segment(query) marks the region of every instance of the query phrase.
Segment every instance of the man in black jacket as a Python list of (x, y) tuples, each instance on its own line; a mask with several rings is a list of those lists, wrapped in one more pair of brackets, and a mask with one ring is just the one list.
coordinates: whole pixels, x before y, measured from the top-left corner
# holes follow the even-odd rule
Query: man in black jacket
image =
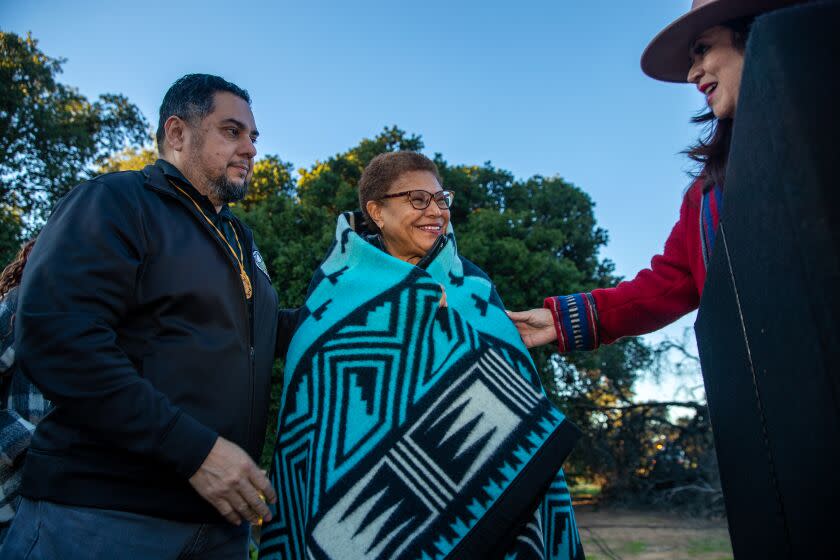
[(180, 79), (168, 91), (162, 104), (157, 139), (161, 159), (143, 170), (104, 175), (75, 187), (57, 206), (33, 250), (20, 291), (16, 342), (20, 367), (56, 405), (37, 428), (25, 463), (21, 505), (0, 556), (37, 558), (242, 558), (247, 549), (248, 526), (271, 517), (265, 503), (276, 498), (264, 473), (255, 464), (264, 439), (272, 362), (287, 346), (296, 314), (278, 310), (278, 300), (250, 231), (226, 207), (243, 197), (252, 176), (257, 132), (247, 92), (219, 77), (193, 74)]

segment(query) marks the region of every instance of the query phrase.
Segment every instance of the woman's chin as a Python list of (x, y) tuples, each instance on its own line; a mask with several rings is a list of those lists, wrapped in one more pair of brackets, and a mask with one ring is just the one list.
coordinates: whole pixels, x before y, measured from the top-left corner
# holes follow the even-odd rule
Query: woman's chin
[(718, 103), (718, 104), (710, 106), (712, 112), (718, 120), (729, 119), (734, 117), (735, 108), (729, 105), (722, 103)]
[(426, 245), (430, 248), (441, 234), (441, 231), (430, 231), (418, 229), (418, 233), (419, 243), (424, 246)]
[(425, 236), (421, 243), (418, 243), (418, 245), (422, 250), (424, 255), (430, 251), (440, 235), (435, 235), (433, 236)]

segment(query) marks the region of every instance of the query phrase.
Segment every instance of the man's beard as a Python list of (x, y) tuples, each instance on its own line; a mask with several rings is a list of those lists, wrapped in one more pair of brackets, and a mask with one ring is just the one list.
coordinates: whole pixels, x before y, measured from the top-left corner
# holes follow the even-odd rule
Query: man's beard
[[(226, 172), (226, 168), (218, 176), (211, 176), (205, 166), (201, 173), (204, 177), (206, 181), (206, 185), (209, 191), (209, 195), (220, 203), (226, 204), (239, 201), (247, 194), (248, 184), (247, 178), (239, 185), (232, 182), (227, 178)], [(199, 168), (203, 167), (202, 154), (205, 139), (203, 134), (197, 133), (196, 143), (192, 154), (192, 159)]]
[(219, 202), (227, 204), (239, 201), (247, 194), (248, 186), (248, 180), (243, 180), (241, 184), (237, 184), (229, 180), (225, 174), (219, 176), (207, 178), (207, 184), (211, 193)]

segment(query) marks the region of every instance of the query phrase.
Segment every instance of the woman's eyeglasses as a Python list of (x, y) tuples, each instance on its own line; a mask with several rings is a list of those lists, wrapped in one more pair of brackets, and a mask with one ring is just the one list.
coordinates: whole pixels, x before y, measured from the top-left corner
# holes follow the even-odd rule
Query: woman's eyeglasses
[(394, 198), (403, 196), (407, 197), (413, 208), (420, 210), (425, 210), (430, 204), (433, 198), (439, 209), (450, 209), (454, 195), (453, 191), (439, 191), (433, 194), (424, 190), (410, 190), (397, 193), (394, 193), (382, 196), (381, 199)]

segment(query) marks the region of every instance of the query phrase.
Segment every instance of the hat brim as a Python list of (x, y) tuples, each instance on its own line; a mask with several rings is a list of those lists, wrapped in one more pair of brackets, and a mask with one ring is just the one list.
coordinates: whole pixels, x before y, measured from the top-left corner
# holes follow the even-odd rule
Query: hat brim
[(798, 3), (803, 0), (741, 0), (737, 2), (718, 0), (704, 5), (683, 15), (665, 28), (649, 43), (641, 57), (641, 66), (644, 73), (655, 79), (668, 82), (686, 82), (688, 72), (691, 66), (690, 49), (692, 42), (705, 30), (730, 20), (765, 13), (781, 7)]

